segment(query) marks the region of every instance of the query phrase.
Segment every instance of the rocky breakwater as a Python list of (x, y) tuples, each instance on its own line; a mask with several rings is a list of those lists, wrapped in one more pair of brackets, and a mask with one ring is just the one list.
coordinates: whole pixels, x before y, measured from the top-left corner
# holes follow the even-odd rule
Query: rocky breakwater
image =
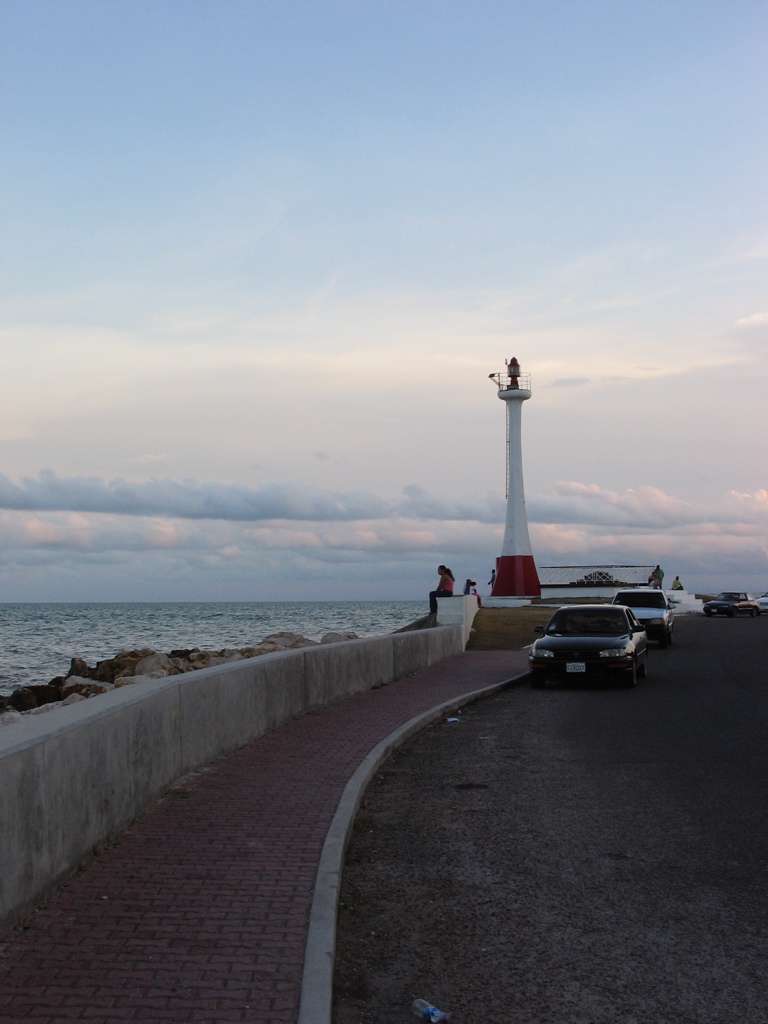
[(358, 639), (355, 633), (327, 633), (317, 642), (300, 634), (288, 632), (277, 632), (270, 635), (256, 645), (215, 651), (196, 648), (173, 650), (168, 654), (145, 648), (122, 652), (91, 667), (82, 659), (73, 657), (67, 676), (57, 676), (46, 684), (21, 687), (4, 699), (0, 709), (0, 726), (19, 721), (25, 716), (45, 713), (59, 707), (70, 705), (136, 682), (180, 674), (281, 651)]

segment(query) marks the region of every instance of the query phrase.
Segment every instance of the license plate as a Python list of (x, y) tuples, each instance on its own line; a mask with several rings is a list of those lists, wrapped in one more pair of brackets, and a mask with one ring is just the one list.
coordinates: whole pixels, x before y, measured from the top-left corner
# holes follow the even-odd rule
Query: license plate
[(584, 662), (570, 662), (566, 664), (566, 671), (569, 673), (584, 673), (586, 670), (586, 666)]

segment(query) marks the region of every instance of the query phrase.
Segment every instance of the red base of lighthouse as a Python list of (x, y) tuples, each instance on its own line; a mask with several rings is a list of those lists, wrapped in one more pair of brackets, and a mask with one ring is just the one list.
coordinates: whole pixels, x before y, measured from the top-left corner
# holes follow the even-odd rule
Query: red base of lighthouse
[(511, 556), (502, 556), (497, 559), (496, 579), (490, 595), (494, 597), (503, 596), (539, 597), (541, 593), (540, 584), (534, 560), (532, 555), (515, 555)]

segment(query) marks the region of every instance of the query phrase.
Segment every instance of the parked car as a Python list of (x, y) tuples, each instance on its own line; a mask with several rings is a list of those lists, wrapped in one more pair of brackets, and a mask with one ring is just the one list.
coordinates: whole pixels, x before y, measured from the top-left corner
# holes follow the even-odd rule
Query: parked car
[(761, 613), (768, 612), (768, 593), (767, 593), (757, 598), (757, 602)]
[(663, 649), (672, 643), (674, 620), (674, 607), (663, 591), (645, 586), (618, 591), (614, 598), (613, 604), (619, 604), (631, 608), (637, 618), (645, 627), (648, 640), (657, 641)]
[(542, 687), (548, 678), (577, 680), (608, 679), (625, 686), (635, 686), (638, 678), (644, 678), (647, 670), (647, 638), (645, 628), (638, 620), (631, 609), (621, 605), (596, 604), (562, 607), (555, 612), (546, 627), (537, 626), (535, 631), (542, 634), (532, 645), (529, 655), (532, 688)]
[(720, 614), (732, 617), (738, 614), (749, 615), (754, 617), (760, 614), (761, 609), (756, 599), (750, 594), (743, 592), (722, 592), (715, 598), (704, 603), (703, 608), (705, 615), (710, 616)]

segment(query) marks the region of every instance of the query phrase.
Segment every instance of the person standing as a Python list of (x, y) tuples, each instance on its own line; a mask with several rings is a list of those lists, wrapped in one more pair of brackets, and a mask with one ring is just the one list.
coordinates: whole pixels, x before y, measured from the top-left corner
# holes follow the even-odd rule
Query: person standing
[(650, 575), (648, 581), (648, 585), (657, 589), (661, 589), (664, 574), (659, 565), (657, 565)]
[(453, 590), (455, 579), (450, 569), (444, 565), (438, 566), (439, 580), (437, 589), (429, 593), (429, 605), (430, 614), (437, 614), (437, 598), (444, 597), (453, 596)]

